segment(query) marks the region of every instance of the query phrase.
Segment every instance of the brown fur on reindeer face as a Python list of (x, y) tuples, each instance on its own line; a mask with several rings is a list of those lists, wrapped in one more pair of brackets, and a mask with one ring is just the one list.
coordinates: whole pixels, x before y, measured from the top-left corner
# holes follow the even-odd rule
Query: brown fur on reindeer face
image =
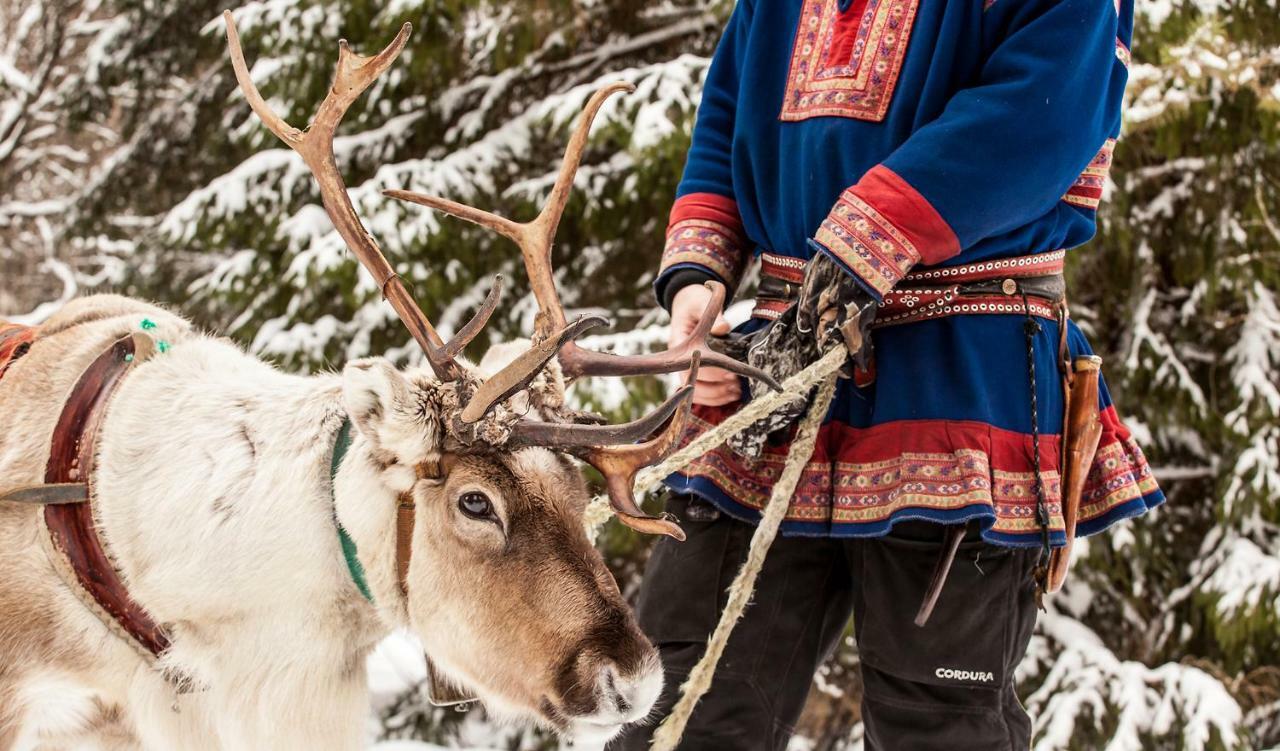
[[(577, 469), (561, 456), (543, 449), (532, 448), (495, 456), (445, 456), (448, 473), (442, 483), (421, 482), (414, 494), (421, 518), (409, 578), (409, 620), (440, 668), (481, 689), (488, 705), (539, 717), (546, 723), (579, 738), (609, 735), (621, 724), (642, 718), (656, 699), (663, 681), (657, 652), (641, 634), (599, 552), (588, 542), (580, 518), (589, 493)], [(421, 598), (413, 595), (417, 584), (429, 594)]]
[[(477, 691), (488, 705), (508, 714), (536, 717), (545, 724), (580, 739), (603, 739), (647, 713), (663, 684), (657, 653), (639, 630), (599, 552), (589, 543), (581, 519), (590, 494), (578, 468), (567, 456), (538, 446), (509, 451), (478, 450), (459, 444), (444, 431), (449, 390), (425, 372), (403, 374), (377, 357), (347, 365), (342, 398), (383, 484), (411, 497), (415, 517), (408, 568), (402, 582), (408, 626), (420, 637), (435, 666), (463, 688)], [(540, 390), (541, 400), (559, 404), (563, 396), (554, 382)]]

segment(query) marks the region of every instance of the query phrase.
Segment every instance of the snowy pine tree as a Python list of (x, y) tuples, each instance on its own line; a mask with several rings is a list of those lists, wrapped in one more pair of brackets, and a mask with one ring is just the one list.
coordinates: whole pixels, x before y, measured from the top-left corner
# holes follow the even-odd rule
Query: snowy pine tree
[[(1160, 511), (1081, 545), (1068, 590), (1052, 599), (1022, 673), (1026, 702), (1037, 719), (1037, 749), (1246, 749), (1280, 745), (1280, 306), (1280, 13), (1276, 0), (1153, 0), (1140, 4), (1126, 126), (1097, 239), (1070, 258), (1072, 310), (1106, 360), (1105, 373), (1171, 499)], [(709, 56), (731, 4), (728, 0), (398, 0), (258, 0), (235, 13), (255, 80), (276, 111), (302, 127), (329, 85), (339, 36), (366, 54), (382, 47), (406, 19), (416, 27), (402, 58), (349, 114), (336, 147), (356, 208), (434, 321), (447, 333), (469, 317), (495, 272), (511, 280), (496, 337), (527, 333), (534, 310), (514, 246), (484, 231), (381, 196), (388, 187), (432, 192), (520, 218), (532, 216), (550, 185), (570, 124), (597, 84), (622, 78), (638, 91), (612, 101), (602, 113), (561, 234), (556, 259), (567, 305), (608, 311), (631, 336), (599, 338), (595, 346), (646, 347), (664, 338), (649, 288)], [(319, 369), (373, 352), (409, 362), (417, 350), (330, 226), (302, 162), (261, 127), (234, 86), (216, 6), (200, 0), (0, 0), (0, 311), (40, 317), (64, 291), (111, 287), (165, 301), (290, 369)], [(814, 748), (858, 748), (856, 652), (840, 653), (817, 680), (803, 727)], [(497, 741), (480, 716), (425, 711), (418, 692), (390, 702), (385, 733), (396, 737), (467, 738), (527, 749), (540, 741), (522, 732)], [(603, 544), (626, 592), (642, 569), (647, 541), (614, 529)], [(643, 382), (581, 397), (628, 414), (660, 395), (656, 382)], [(419, 673), (406, 669), (378, 683), (389, 691)]]

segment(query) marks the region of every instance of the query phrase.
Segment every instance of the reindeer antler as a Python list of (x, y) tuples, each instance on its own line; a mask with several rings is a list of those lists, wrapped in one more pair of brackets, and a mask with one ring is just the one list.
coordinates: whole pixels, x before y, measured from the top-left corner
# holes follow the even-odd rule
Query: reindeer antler
[(383, 51), (370, 58), (353, 53), (344, 39), (339, 42), (339, 54), (333, 83), (306, 132), (292, 127), (275, 113), (262, 97), (249, 75), (232, 13), (228, 10), (223, 13), (233, 68), (241, 90), (253, 110), (270, 131), (301, 156), (316, 179), (324, 206), (337, 231), (351, 251), (374, 278), (383, 294), (423, 350), (434, 373), (442, 380), (456, 380), (461, 374), (454, 358), (483, 328), (496, 307), (501, 289), (501, 278), (497, 279), (486, 300), (474, 318), (463, 327), (453, 342), (444, 343), (428, 318), (414, 301), (375, 241), (362, 224), (353, 207), (333, 152), (333, 140), (336, 129), (350, 106), (396, 59), (408, 40), (412, 24), (405, 23), (396, 37)]
[[(588, 329), (606, 322), (598, 317), (568, 322), (556, 289), (550, 259), (553, 240), (577, 170), (593, 118), (609, 94), (633, 88), (628, 84), (613, 84), (593, 95), (566, 151), (564, 162), (546, 205), (536, 220), (521, 224), (453, 202), (400, 191), (387, 191), (388, 195), (435, 207), (494, 229), (519, 243), (540, 310), (534, 346), (475, 388), (452, 422), (452, 432), (466, 444), (477, 440), (479, 422), (499, 403), (526, 388), (551, 359), (558, 356), (567, 376), (654, 374), (689, 369), (689, 382), (671, 398), (644, 418), (620, 425), (539, 422), (521, 418), (511, 423), (506, 448), (535, 445), (566, 451), (595, 466), (605, 477), (611, 502), (624, 524), (641, 531), (685, 538), (676, 523), (646, 515), (634, 500), (633, 489), (636, 472), (664, 458), (680, 439), (688, 420), (693, 387), (702, 354), (693, 349), (708, 333), (724, 300), (724, 287), (713, 284), (713, 298), (690, 339), (662, 354), (622, 357), (579, 349), (573, 340)], [(412, 27), (407, 22), (390, 45), (373, 57), (358, 56), (342, 40), (333, 84), (306, 132), (293, 128), (271, 110), (249, 76), (232, 13), (224, 13), (232, 63), (239, 85), (254, 112), (274, 134), (300, 155), (316, 178), (326, 211), (348, 247), (370, 273), (422, 349), (436, 377), (443, 381), (460, 380), (464, 373), (454, 358), (483, 328), (498, 305), (503, 281), (499, 276), (476, 315), (446, 344), (410, 295), (355, 212), (332, 151), (334, 134), (348, 108), (401, 53)], [(766, 381), (776, 387), (776, 383), (763, 372), (718, 353), (707, 354), (707, 363)]]
[[(520, 248), (540, 314), (537, 323), (537, 334), (544, 338), (565, 327), (568, 322), (555, 284), (551, 258), (555, 235), (565, 209), (593, 121), (606, 100), (615, 93), (635, 91), (631, 83), (615, 82), (600, 89), (591, 97), (567, 146), (558, 176), (542, 209), (534, 220), (520, 223), (492, 213), (443, 198), (402, 190), (385, 190), (384, 195), (436, 209), (490, 229), (514, 241)], [(681, 343), (663, 352), (633, 356), (622, 356), (583, 349), (570, 339), (559, 351), (559, 360), (566, 377), (660, 374), (686, 370), (690, 365), (693, 352), (713, 326), (725, 298), (724, 286), (709, 281), (715, 293), (694, 332)], [(704, 365), (722, 368), (766, 383), (776, 389), (780, 388), (776, 380), (763, 371), (720, 353), (703, 352)]]
[[(660, 407), (645, 418), (621, 426), (599, 425), (568, 425), (521, 420), (512, 431), (511, 442), (516, 445), (533, 445), (564, 450), (590, 464), (604, 476), (611, 507), (624, 525), (641, 532), (652, 534), (665, 534), (683, 542), (686, 536), (678, 525), (667, 519), (650, 516), (641, 509), (634, 496), (634, 483), (639, 471), (664, 459), (676, 446), (687, 428), (701, 352), (696, 350), (691, 354), (690, 368), (685, 385)], [(652, 435), (664, 421), (666, 425), (656, 436)], [(648, 436), (653, 436), (641, 443), (633, 442)]]

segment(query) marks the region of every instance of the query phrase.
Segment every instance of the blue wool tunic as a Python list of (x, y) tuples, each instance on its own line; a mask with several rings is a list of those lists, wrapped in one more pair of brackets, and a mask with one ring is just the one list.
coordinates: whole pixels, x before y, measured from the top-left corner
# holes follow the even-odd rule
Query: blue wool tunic
[[(1047, 254), (1086, 243), (1095, 233), (1097, 211), (1119, 130), (1132, 31), (1133, 0), (739, 0), (710, 67), (656, 285), (661, 300), (670, 281), (693, 269), (736, 288), (751, 260), (763, 252), (807, 262), (816, 251), (827, 254), (881, 300), (907, 276), (948, 268)], [(898, 519), (917, 518), (952, 523), (979, 518), (988, 541), (1011, 545), (1038, 545), (1030, 389), (1023, 314), (950, 315), (875, 331), (875, 379), (860, 386), (844, 380), (782, 528), (784, 534), (871, 536), (884, 534)], [(1077, 534), (1091, 534), (1164, 500), (1141, 451), (1119, 419), (1103, 386), (1104, 436), (1085, 492)], [(719, 448), (667, 481), (672, 488), (701, 495), (737, 517), (756, 520), (787, 453), (784, 443), (752, 462)], [(1043, 320), (1034, 342), (1041, 475), (1054, 545), (1064, 543), (1058, 472), (1064, 400), (1057, 364), (1058, 323)], [(699, 408), (691, 436), (723, 420), (734, 408)], [(1081, 332), (1068, 323), (1071, 354), (1091, 352)]]

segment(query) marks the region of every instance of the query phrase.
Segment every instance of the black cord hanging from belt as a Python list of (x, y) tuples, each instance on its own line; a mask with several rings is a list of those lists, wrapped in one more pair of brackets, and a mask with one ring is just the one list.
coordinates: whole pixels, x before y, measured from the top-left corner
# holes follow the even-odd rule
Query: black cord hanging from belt
[(1041, 324), (1033, 317), (1026, 290), (1018, 286), (1024, 306), (1025, 318), (1024, 329), (1027, 351), (1028, 380), (1029, 384), (1032, 448), (1032, 459), (1034, 474), (1034, 490), (1036, 497), (1036, 516), (1041, 532), (1041, 547), (1040, 556), (1033, 574), (1037, 585), (1037, 603), (1043, 609), (1042, 599), (1047, 589), (1049, 562), (1052, 552), (1050, 541), (1050, 523), (1042, 476), (1038, 411), (1038, 393), (1035, 360), (1035, 338), (1042, 330)]

